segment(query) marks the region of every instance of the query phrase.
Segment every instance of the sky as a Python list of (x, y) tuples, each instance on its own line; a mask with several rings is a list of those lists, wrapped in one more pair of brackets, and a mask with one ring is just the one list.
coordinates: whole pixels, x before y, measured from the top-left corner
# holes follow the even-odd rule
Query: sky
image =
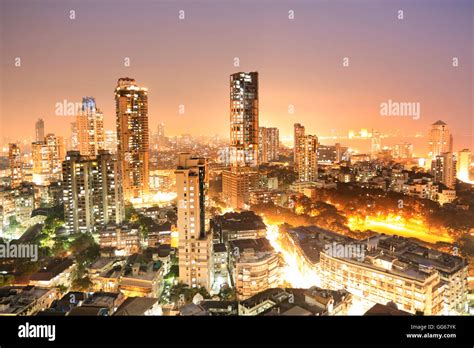
[[(40, 117), (44, 119), (46, 131), (69, 137), (73, 116), (55, 116), (57, 102), (80, 102), (83, 96), (93, 96), (104, 114), (106, 129), (115, 129), (114, 90), (119, 77), (131, 77), (149, 90), (149, 125), (153, 132), (159, 122), (165, 123), (167, 136), (185, 133), (229, 136), (229, 75), (239, 71), (259, 71), (260, 125), (278, 127), (282, 136), (291, 134), (295, 121), (304, 124), (309, 134), (347, 133), (349, 129), (372, 128), (380, 130), (399, 129), (405, 134), (426, 132), (431, 124), (440, 119), (448, 124), (454, 135), (455, 150), (467, 147), (473, 149), (474, 2), (470, 0), (382, 0), (286, 1), (254, 0), (250, 1), (210, 0), (185, 1), (137, 0), (132, 1), (112, 0), (0, 0), (0, 82), (0, 138), (12, 141), (34, 137), (34, 122)], [(381, 103), (390, 101), (419, 103), (420, 117), (380, 115)], [(398, 19), (399, 10), (403, 10), (403, 20)], [(453, 57), (458, 59), (458, 67), (453, 66)], [(289, 19), (289, 11), (294, 11), (294, 19)], [(131, 66), (123, 64), (128, 56)], [(70, 19), (71, 11), (75, 11), (75, 19)], [(184, 113), (179, 113), (180, 105), (184, 105)], [(178, 17), (184, 10), (184, 20)], [(236, 57), (240, 66), (234, 66)]]

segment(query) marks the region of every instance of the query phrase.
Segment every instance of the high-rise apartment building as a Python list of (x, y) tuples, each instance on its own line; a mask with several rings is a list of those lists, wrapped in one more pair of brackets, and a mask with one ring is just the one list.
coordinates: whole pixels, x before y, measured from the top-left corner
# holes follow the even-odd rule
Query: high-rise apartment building
[(77, 122), (71, 122), (70, 125), (71, 134), (70, 143), (70, 149), (73, 150), (77, 150), (79, 149), (79, 145), (78, 132)]
[(86, 232), (94, 232), (108, 224), (118, 225), (123, 222), (125, 214), (122, 188), (118, 163), (111, 154), (104, 150), (99, 150), (97, 157), (83, 156), (77, 151), (69, 151), (63, 164), (63, 194), (66, 228), (69, 233)]
[(13, 188), (20, 186), (23, 179), (23, 168), (22, 164), (21, 151), (17, 144), (11, 143), (9, 145), (9, 157), (10, 179), (11, 181), (10, 186)]
[(35, 124), (35, 140), (36, 142), (41, 141), (43, 141), (45, 136), (45, 127), (43, 119), (39, 118)]
[(258, 72), (252, 72), (248, 73), (241, 72), (230, 75), (230, 138), (231, 162), (233, 166), (247, 166), (254, 167), (258, 165), (258, 141), (259, 135)]
[(179, 280), (184, 283), (192, 287), (204, 287), (209, 290), (212, 285), (212, 260), (211, 256), (212, 246), (212, 237), (209, 232), (209, 223), (206, 213), (206, 206), (208, 187), (208, 178), (207, 161), (203, 158), (194, 158), (188, 153), (179, 153), (178, 166), (175, 172), (178, 204), (178, 220), (177, 224), (179, 237), (178, 248), (179, 270)]
[(468, 149), (464, 149), (460, 151), (459, 150), (457, 157), (457, 163), (456, 161), (457, 169), (456, 174), (458, 179), (465, 182), (470, 182), (470, 177), (471, 155), (471, 151)]
[(297, 164), (298, 172), (297, 170), (298, 177), (298, 181), (303, 182), (308, 182), (315, 181), (318, 177), (318, 140), (317, 136), (313, 135), (305, 135), (298, 138), (297, 153), (296, 157), (298, 161)]
[(106, 131), (105, 132), (105, 143), (104, 148), (109, 152), (115, 154), (117, 151), (117, 132), (112, 130), (108, 130)]
[(447, 126), (447, 124), (440, 120), (433, 124), (429, 134), (429, 158), (434, 159), (439, 155), (443, 153), (449, 152), (453, 153), (453, 139), (451, 134)]
[(94, 97), (84, 97), (82, 101), (82, 107), (81, 111), (77, 116), (76, 126), (77, 124), (79, 150), (82, 156), (96, 156), (99, 150), (105, 149), (105, 137), (103, 115), (101, 111), (96, 107), (96, 103)]
[(272, 127), (259, 127), (259, 150), (258, 154), (259, 158), (259, 163), (268, 163), (274, 161), (278, 161), (279, 157), (279, 132), (278, 128)]
[(413, 145), (409, 143), (405, 142), (401, 143), (399, 143), (394, 145), (392, 148), (392, 157), (396, 159), (409, 159), (413, 157)]
[(294, 146), (293, 150), (294, 154), (294, 169), (297, 174), (299, 170), (298, 166), (299, 164), (299, 157), (298, 159), (299, 153), (299, 147), (300, 139), (304, 138), (305, 132), (305, 127), (298, 123), (294, 123)]
[(259, 176), (258, 172), (250, 168), (234, 167), (230, 170), (224, 171), (222, 173), (222, 198), (227, 205), (238, 210), (247, 208), (250, 201), (250, 193), (258, 189), (259, 180)]
[(376, 158), (378, 153), (380, 152), (382, 148), (381, 141), (381, 137), (379, 132), (375, 130), (372, 130), (371, 147), (371, 152), (372, 158)]
[(449, 152), (446, 152), (436, 156), (432, 163), (432, 170), (434, 177), (434, 183), (442, 183), (449, 188), (454, 188), (455, 184), (455, 165), (453, 157), (453, 154)]
[(125, 200), (130, 200), (143, 198), (147, 194), (149, 186), (149, 140), (148, 117), (148, 92), (146, 88), (137, 86), (135, 80), (130, 78), (120, 78), (115, 91), (116, 111), (117, 139), (117, 156), (121, 167)]
[(65, 154), (64, 142), (63, 138), (50, 133), (46, 135), (43, 141), (39, 141), (32, 143), (33, 174), (33, 182), (38, 185), (47, 184), (50, 182), (62, 180), (62, 161), (64, 160)]

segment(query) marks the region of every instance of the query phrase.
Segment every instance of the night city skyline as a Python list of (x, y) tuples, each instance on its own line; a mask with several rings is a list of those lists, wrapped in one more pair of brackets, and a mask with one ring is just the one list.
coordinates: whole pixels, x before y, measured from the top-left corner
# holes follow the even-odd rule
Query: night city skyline
[[(199, 3), (176, 2), (171, 7), (159, 2), (145, 2), (133, 11), (129, 11), (126, 3), (112, 7), (101, 1), (89, 5), (94, 11), (88, 11), (87, 2), (75, 5), (75, 20), (69, 19), (67, 2), (60, 6), (23, 1), (26, 6), (17, 6), (11, 1), (3, 1), (4, 31), (2, 68), (3, 82), (2, 115), (16, 114), (14, 118), (3, 115), (0, 139), (15, 141), (24, 136), (16, 130), (15, 123), (19, 120), (30, 123), (40, 117), (44, 119), (50, 132), (65, 136), (71, 117), (55, 116), (56, 104), (65, 101), (79, 104), (84, 96), (94, 96), (104, 113), (105, 129), (114, 129), (113, 85), (119, 77), (131, 76), (150, 90), (150, 129), (155, 129), (158, 123), (164, 123), (170, 135), (190, 134), (202, 135), (190, 122), (198, 117), (208, 123), (206, 134), (218, 134), (226, 138), (227, 96), (225, 89), (228, 74), (240, 71), (259, 71), (262, 89), (260, 99), (260, 124), (279, 127), (282, 137), (291, 135), (293, 122), (305, 122), (312, 132), (324, 135), (347, 133), (350, 129), (373, 128), (381, 131), (402, 130), (413, 135), (424, 132), (436, 120), (443, 119), (451, 126), (458, 149), (473, 147), (472, 114), (472, 33), (469, 29), (472, 4), (468, 1), (438, 2), (431, 4), (429, 13), (423, 11), (424, 0), (405, 4), (405, 18), (401, 21), (391, 14), (397, 7), (397, 1), (383, 6), (367, 0), (357, 4), (296, 2), (291, 8), (295, 18), (289, 21), (287, 5), (283, 3), (267, 8), (261, 3), (253, 4), (251, 13), (247, 13), (248, 4), (219, 3), (207, 11), (199, 7)], [(420, 103), (421, 115), (417, 121), (407, 117), (380, 117), (380, 104), (389, 100)], [(124, 23), (125, 18), (132, 24), (133, 31), (116, 32), (115, 22)], [(229, 16), (240, 29), (237, 34), (227, 22)], [(179, 18), (180, 4), (187, 5), (183, 20)], [(20, 95), (30, 95), (29, 103), (22, 103)], [(452, 68), (452, 57), (458, 58), (459, 66)], [(15, 66), (16, 57), (21, 58), (21, 68)], [(86, 60), (77, 52), (89, 52)], [(347, 56), (349, 67), (342, 66)], [(141, 21), (134, 21), (134, 16), (140, 16)]]

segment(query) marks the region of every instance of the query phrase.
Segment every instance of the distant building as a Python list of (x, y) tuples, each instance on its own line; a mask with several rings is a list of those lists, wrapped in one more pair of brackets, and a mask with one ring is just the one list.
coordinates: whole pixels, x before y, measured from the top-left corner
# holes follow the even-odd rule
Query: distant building
[(272, 127), (259, 127), (259, 164), (264, 163), (268, 163), (274, 161), (278, 161), (279, 157), (279, 132), (278, 128)]
[(95, 100), (93, 97), (84, 97), (82, 101), (82, 107), (81, 111), (77, 116), (76, 122), (78, 133), (78, 144), (81, 155), (88, 156), (97, 156), (99, 150), (103, 150), (105, 147), (105, 137), (103, 115), (101, 111), (97, 108)]
[(451, 154), (453, 151), (453, 139), (447, 124), (440, 120), (433, 124), (429, 133), (429, 158), (434, 159), (438, 156), (444, 153), (450, 152)]
[(323, 164), (330, 164), (334, 163), (339, 162), (338, 158), (337, 153), (338, 150), (336, 146), (326, 145), (319, 144), (317, 150), (317, 155), (318, 163)]
[(434, 176), (434, 183), (442, 183), (449, 188), (454, 188), (455, 184), (455, 165), (452, 152), (446, 152), (436, 156), (432, 163), (432, 172)]
[(392, 149), (392, 157), (396, 159), (409, 159), (413, 157), (413, 145), (409, 143), (404, 142), (404, 143), (395, 144)]
[(33, 174), (33, 182), (37, 184), (48, 184), (52, 181), (62, 181), (62, 176), (61, 165), (65, 155), (65, 150), (63, 138), (56, 136), (53, 134), (47, 134), (42, 141), (32, 143)]
[(376, 158), (378, 153), (380, 152), (382, 148), (381, 141), (381, 137), (379, 132), (375, 130), (372, 130), (371, 147), (371, 152), (372, 158)]
[(35, 124), (35, 141), (37, 142), (44, 141), (45, 133), (45, 129), (44, 120), (40, 118), (39, 118)]
[(470, 182), (470, 177), (471, 155), (471, 151), (468, 149), (463, 149), (457, 153), (457, 161), (456, 163), (457, 167), (456, 174), (458, 179), (465, 182)]
[(9, 153), (8, 155), (10, 171), (10, 186), (13, 188), (20, 186), (23, 180), (23, 166), (22, 162), (21, 151), (17, 144), (9, 143)]
[(301, 140), (305, 135), (305, 127), (298, 123), (294, 123), (294, 146), (293, 150), (294, 156), (294, 169), (297, 174), (299, 171), (299, 156), (300, 152), (299, 147)]

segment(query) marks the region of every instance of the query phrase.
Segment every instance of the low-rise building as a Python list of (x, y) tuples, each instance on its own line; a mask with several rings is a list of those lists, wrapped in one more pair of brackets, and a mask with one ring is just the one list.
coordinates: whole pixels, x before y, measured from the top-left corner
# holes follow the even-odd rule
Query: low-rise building
[(147, 264), (134, 263), (131, 268), (126, 267), (125, 271), (122, 276), (120, 282), (119, 289), (125, 296), (130, 297), (134, 296), (141, 297), (154, 297), (159, 298), (163, 289), (164, 284), (163, 282), (163, 278), (165, 274), (162, 262), (159, 261), (155, 262), (151, 262)]
[(49, 287), (47, 288), (55, 287), (60, 285), (65, 286), (69, 286), (72, 280), (70, 275), (75, 267), (74, 261), (69, 258), (56, 258), (51, 260), (48, 264), (37, 272), (31, 275), (29, 279), (29, 284), (34, 286), (43, 287)]
[(266, 226), (261, 217), (257, 215), (252, 211), (244, 211), (242, 212), (231, 212), (214, 218), (211, 222), (211, 227), (213, 234), (213, 239), (218, 242), (223, 243), (227, 243), (231, 241), (243, 239), (253, 239), (264, 238), (266, 235)]
[(235, 240), (230, 243), (229, 257), (230, 255), (229, 267), (233, 283), (236, 289), (238, 299), (244, 299), (254, 295), (264, 290), (278, 286), (280, 271), (280, 259), (279, 255), (272, 247), (266, 238), (255, 239)]
[(43, 288), (32, 286), (7, 286), (3, 287), (0, 287), (0, 316), (30, 316), (34, 315), (40, 311), (48, 308), (58, 296), (58, 291), (54, 288)]
[(278, 288), (267, 289), (243, 301), (239, 302), (239, 315), (244, 315), (249, 316), (256, 315), (313, 316), (340, 315), (347, 315), (350, 306), (352, 302), (352, 297), (350, 293), (345, 290), (328, 290), (315, 287), (309, 289), (289, 288), (284, 289)]
[(99, 237), (99, 244), (101, 249), (106, 248), (111, 248), (115, 249), (115, 255), (119, 256), (123, 256), (130, 255), (139, 251), (140, 247), (140, 236), (137, 228), (131, 228), (125, 225), (120, 226), (112, 225), (108, 225), (100, 232)]

